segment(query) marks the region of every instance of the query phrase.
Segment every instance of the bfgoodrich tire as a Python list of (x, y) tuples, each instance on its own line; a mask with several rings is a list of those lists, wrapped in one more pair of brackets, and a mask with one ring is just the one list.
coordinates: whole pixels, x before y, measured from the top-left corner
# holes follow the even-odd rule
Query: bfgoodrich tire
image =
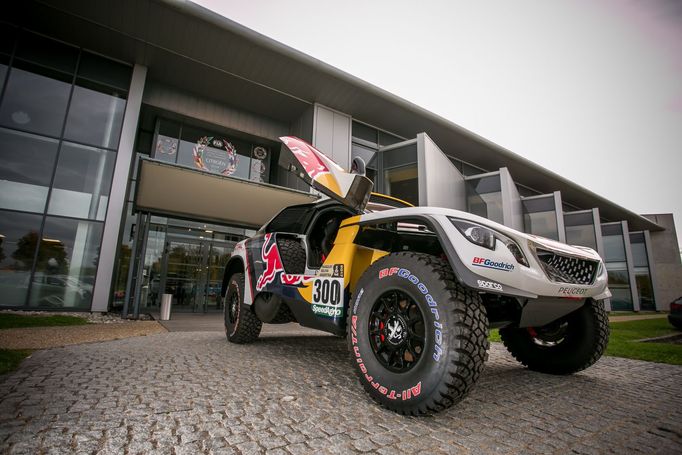
[(417, 415), (441, 411), (462, 400), (468, 393), (479, 377), (486, 359), (488, 346), (486, 313), (478, 294), (458, 284), (449, 266), (445, 261), (429, 255), (414, 253), (394, 253), (380, 259), (368, 268), (357, 284), (355, 294), (350, 302), (348, 340), (352, 363), (360, 382), (371, 397), (386, 408), (404, 414)]
[(534, 328), (506, 328), (500, 329), (501, 340), (508, 350), (517, 360), (530, 369), (544, 373), (562, 375), (574, 373), (586, 369), (597, 361), (602, 355), (608, 343), (609, 333), (608, 317), (603, 307), (603, 302), (588, 299), (582, 307), (557, 321), (544, 327)]
[(249, 343), (255, 341), (258, 337), (262, 327), (262, 323), (251, 310), (249, 306), (245, 305), (243, 299), (245, 282), (243, 273), (235, 273), (229, 278), (227, 291), (225, 299), (224, 318), (225, 331), (228, 341), (239, 344)]

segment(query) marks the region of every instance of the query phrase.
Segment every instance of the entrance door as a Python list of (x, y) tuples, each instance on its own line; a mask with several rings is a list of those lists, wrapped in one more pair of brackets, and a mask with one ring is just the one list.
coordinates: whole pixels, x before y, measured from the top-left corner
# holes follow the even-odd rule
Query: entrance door
[(221, 311), (220, 291), (223, 269), (235, 244), (238, 239), (233, 235), (218, 233), (205, 229), (182, 228), (169, 226), (168, 229), (161, 272), (160, 288), (164, 290), (158, 293), (173, 294), (173, 311), (196, 312)]

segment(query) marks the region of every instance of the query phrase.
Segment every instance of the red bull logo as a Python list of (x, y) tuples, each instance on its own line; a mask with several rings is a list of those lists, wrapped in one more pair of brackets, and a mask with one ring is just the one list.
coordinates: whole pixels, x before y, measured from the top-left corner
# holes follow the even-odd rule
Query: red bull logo
[(300, 285), (314, 278), (314, 276), (288, 274), (284, 273), (283, 264), (279, 253), (274, 235), (270, 233), (264, 235), (264, 242), (261, 251), (261, 256), (265, 269), (258, 279), (256, 285), (256, 290), (261, 291), (269, 284), (275, 282), (279, 278), (282, 285)]
[(258, 279), (256, 285), (256, 290), (260, 291), (268, 284), (274, 281), (278, 273), (283, 271), (282, 261), (277, 248), (275, 238), (270, 232), (269, 234), (265, 234), (263, 246), (261, 251), (261, 255), (265, 269), (264, 271)]

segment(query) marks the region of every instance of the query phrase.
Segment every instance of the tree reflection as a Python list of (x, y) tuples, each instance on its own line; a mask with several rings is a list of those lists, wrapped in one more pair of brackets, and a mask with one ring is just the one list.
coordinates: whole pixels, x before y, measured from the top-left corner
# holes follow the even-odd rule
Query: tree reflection
[[(48, 270), (52, 273), (67, 273), (68, 267), (67, 253), (63, 244), (60, 240), (46, 239), (42, 239), (38, 254), (36, 265), (36, 269)], [(16, 261), (11, 268), (17, 270), (29, 270), (33, 262), (39, 236), (36, 231), (30, 231), (18, 240), (16, 249), (11, 256)]]

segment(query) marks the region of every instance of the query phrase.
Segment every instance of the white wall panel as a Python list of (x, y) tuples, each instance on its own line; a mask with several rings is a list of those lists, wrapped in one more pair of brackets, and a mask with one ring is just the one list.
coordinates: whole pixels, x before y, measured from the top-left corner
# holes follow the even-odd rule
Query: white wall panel
[(313, 145), (332, 159), (343, 168), (348, 169), (350, 162), (351, 140), (350, 141), (351, 125), (351, 117), (347, 115), (318, 104), (314, 108)]
[(419, 180), (419, 201), (420, 205), (466, 210), (466, 190), (464, 177), (449, 159), (426, 133), (418, 133), (417, 138), (417, 149)]

